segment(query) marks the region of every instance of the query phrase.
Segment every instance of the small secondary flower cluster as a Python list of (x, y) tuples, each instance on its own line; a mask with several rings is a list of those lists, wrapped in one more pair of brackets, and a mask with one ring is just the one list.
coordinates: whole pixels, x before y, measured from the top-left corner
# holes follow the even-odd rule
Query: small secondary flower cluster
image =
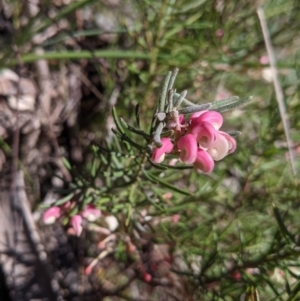
[(179, 115), (169, 122), (167, 126), (170, 130), (174, 130), (175, 134), (173, 138), (161, 138), (162, 146), (159, 148), (155, 148), (152, 154), (152, 161), (156, 163), (161, 163), (164, 159), (166, 154), (178, 154), (181, 161), (187, 164), (193, 164), (196, 170), (206, 173), (212, 172), (214, 165), (214, 161), (219, 161), (229, 154), (235, 151), (236, 147), (236, 143), (235, 139), (225, 132), (219, 130), (223, 123), (223, 118), (221, 114), (215, 111), (202, 111), (191, 114), (189, 122), (185, 122), (184, 115)]
[[(73, 234), (79, 237), (82, 232), (82, 226), (83, 218), (90, 222), (93, 222), (98, 219), (101, 215), (101, 210), (98, 209), (93, 205), (90, 204), (86, 206), (84, 210), (77, 214), (72, 216), (69, 221), (69, 225), (71, 226), (71, 230), (72, 234)], [(54, 223), (57, 219), (64, 215), (68, 217), (68, 211), (69, 213), (72, 208), (72, 206), (71, 202), (67, 202), (61, 206), (54, 206), (49, 208), (44, 212), (43, 216), (43, 220), (45, 224), (50, 224)]]

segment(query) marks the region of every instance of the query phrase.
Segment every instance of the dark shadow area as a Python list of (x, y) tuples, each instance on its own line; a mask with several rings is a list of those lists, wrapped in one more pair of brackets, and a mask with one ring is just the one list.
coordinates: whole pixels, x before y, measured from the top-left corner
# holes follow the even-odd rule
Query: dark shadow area
[(9, 292), (8, 288), (6, 284), (5, 277), (3, 273), (2, 268), (0, 268), (0, 300), (5, 301), (11, 301), (9, 294)]

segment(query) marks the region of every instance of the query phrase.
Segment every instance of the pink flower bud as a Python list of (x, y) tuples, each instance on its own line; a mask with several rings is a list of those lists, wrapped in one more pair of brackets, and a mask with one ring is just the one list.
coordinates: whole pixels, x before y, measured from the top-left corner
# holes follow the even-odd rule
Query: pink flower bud
[(222, 159), (228, 154), (229, 148), (229, 144), (227, 139), (222, 134), (218, 133), (218, 134), (216, 137), (216, 139), (212, 144), (207, 150), (208, 153), (210, 154), (214, 161), (218, 161)]
[(133, 253), (137, 251), (137, 249), (135, 245), (133, 243), (129, 242), (127, 245), (127, 250), (129, 253)]
[(148, 283), (151, 282), (152, 278), (152, 276), (148, 273), (144, 273), (143, 276), (143, 280)]
[(260, 64), (263, 64), (264, 65), (269, 63), (269, 57), (266, 55), (262, 56), (261, 56), (259, 60)]
[(177, 224), (179, 221), (181, 217), (179, 214), (174, 214), (171, 218), (172, 223)]
[(67, 202), (61, 205), (61, 210), (63, 211), (67, 211), (71, 208), (71, 204), (72, 205), (70, 201)]
[(162, 145), (160, 148), (155, 148), (152, 155), (152, 161), (156, 163), (160, 163), (164, 160), (165, 156), (165, 153), (169, 153), (172, 152), (173, 148), (173, 145), (170, 139), (171, 138), (163, 138), (161, 139)]
[(94, 205), (88, 204), (85, 209), (81, 214), (81, 215), (89, 221), (92, 222), (96, 221), (101, 215), (101, 210), (97, 209)]
[(241, 281), (242, 279), (242, 274), (237, 270), (236, 270), (232, 272), (232, 278), (236, 281)]
[(223, 123), (223, 119), (222, 115), (218, 112), (214, 111), (207, 111), (202, 114), (197, 118), (197, 122), (201, 122), (205, 121), (209, 122), (213, 125), (216, 130), (219, 130), (221, 127)]
[(92, 272), (93, 267), (91, 266), (87, 266), (84, 271), (85, 276), (86, 275), (90, 275)]
[(106, 246), (106, 241), (102, 240), (104, 241), (100, 241), (98, 244), (98, 248), (100, 249), (104, 249)]
[(224, 30), (221, 28), (220, 28), (216, 30), (215, 35), (219, 38), (221, 38), (224, 34)]
[(183, 136), (178, 140), (177, 145), (177, 146), (180, 151), (180, 157), (181, 161), (187, 164), (192, 164), (196, 160), (197, 150), (197, 142), (195, 137), (191, 134), (188, 134)]
[(80, 236), (82, 232), (82, 217), (79, 215), (75, 215), (71, 217), (70, 223), (73, 229), (76, 236)]
[(55, 222), (61, 215), (61, 211), (60, 207), (55, 206), (46, 210), (43, 215), (43, 220), (45, 224), (51, 224)]
[(214, 127), (210, 122), (206, 121), (198, 122), (198, 118), (191, 126), (191, 128), (190, 133), (194, 135), (201, 148), (208, 148), (212, 145), (216, 138), (217, 132)]
[(195, 170), (196, 169), (204, 173), (211, 173), (214, 167), (214, 163), (213, 159), (209, 153), (202, 149), (198, 149), (196, 160), (194, 163)]
[(183, 114), (180, 114), (178, 118), (179, 119), (179, 123), (182, 125), (186, 124), (185, 123), (185, 118)]

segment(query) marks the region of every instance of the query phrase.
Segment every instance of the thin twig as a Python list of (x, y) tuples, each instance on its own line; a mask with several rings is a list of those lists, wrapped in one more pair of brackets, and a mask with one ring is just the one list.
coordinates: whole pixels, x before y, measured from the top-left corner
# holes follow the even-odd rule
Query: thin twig
[(273, 76), (274, 87), (280, 113), (284, 129), (288, 147), (290, 159), (290, 162), (293, 174), (296, 178), (297, 172), (295, 162), (295, 157), (294, 155), (292, 142), (289, 131), (290, 129), (290, 125), (289, 121), (284, 102), (284, 97), (281, 85), (280, 84), (277, 67), (276, 66), (276, 60), (275, 55), (270, 36), (265, 17), (263, 7), (258, 7), (257, 12), (260, 22), (264, 39), (270, 62), (271, 71)]
[(36, 256), (39, 263), (38, 268), (39, 271), (43, 271), (43, 277), (45, 277), (45, 284), (42, 288), (47, 291), (47, 294), (50, 300), (56, 300), (57, 296), (59, 285), (53, 277), (49, 264), (47, 260), (47, 254), (41, 240), (30, 210), (29, 203), (25, 190), (24, 176), (22, 171), (17, 171), (16, 176), (16, 188), (14, 196), (15, 203), (17, 207), (20, 211), (24, 222), (24, 226), (26, 230), (26, 234), (32, 247), (32, 249)]

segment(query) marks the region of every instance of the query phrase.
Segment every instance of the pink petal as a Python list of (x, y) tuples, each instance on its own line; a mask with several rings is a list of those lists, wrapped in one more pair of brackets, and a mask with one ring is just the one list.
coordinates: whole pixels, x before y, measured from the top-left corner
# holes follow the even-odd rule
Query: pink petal
[(148, 273), (145, 272), (143, 275), (143, 280), (148, 283), (151, 282), (152, 278), (152, 276)]
[(92, 272), (93, 266), (87, 266), (84, 271), (85, 276), (86, 275), (90, 275)]
[(202, 115), (197, 118), (198, 123), (199, 122), (206, 121), (211, 123), (217, 131), (218, 130), (221, 128), (221, 127), (223, 123), (223, 119), (222, 115), (218, 112), (214, 111), (208, 111), (201, 114)]
[(75, 215), (71, 217), (70, 223), (74, 230), (74, 232), (76, 236), (80, 236), (82, 232), (82, 217), (79, 215)]
[(72, 204), (70, 201), (67, 202), (61, 205), (62, 212), (63, 211), (69, 210)]
[(269, 62), (269, 57), (266, 55), (262, 56), (261, 56), (259, 60), (260, 63), (263, 64), (268, 64)]
[(207, 151), (212, 157), (214, 161), (218, 161), (222, 159), (228, 154), (229, 148), (229, 144), (227, 140), (224, 136), (223, 134), (218, 133), (217, 137), (216, 135), (216, 139), (213, 143), (207, 150)]
[(185, 123), (185, 118), (183, 114), (180, 114), (179, 117), (179, 123), (182, 125), (186, 124)]
[(224, 34), (224, 30), (221, 28), (220, 28), (216, 30), (215, 35), (219, 38), (221, 38)]
[(229, 149), (227, 154), (230, 154), (234, 152), (235, 150), (237, 145), (236, 144), (236, 140), (231, 136), (225, 132), (219, 131), (219, 133), (225, 137), (229, 145)]
[(135, 245), (133, 243), (129, 242), (128, 242), (127, 246), (127, 250), (129, 253), (133, 253), (137, 251), (137, 249)]
[(194, 135), (196, 139), (200, 146), (204, 148), (208, 148), (212, 145), (216, 138), (217, 132), (211, 123), (206, 121), (201, 121), (203, 122), (196, 122), (192, 125), (191, 126), (190, 133)]
[(197, 150), (197, 142), (195, 137), (191, 134), (188, 134), (183, 136), (178, 140), (177, 145), (177, 146), (180, 151), (180, 157), (181, 161), (187, 164), (192, 164), (196, 160)]
[(61, 211), (60, 207), (55, 206), (46, 210), (43, 215), (43, 220), (45, 224), (51, 224), (55, 222), (61, 215)]
[(194, 166), (196, 169), (205, 173), (211, 173), (214, 167), (214, 163), (213, 159), (210, 155), (209, 153), (202, 149), (198, 149), (196, 160), (194, 163)]
[(85, 209), (81, 214), (81, 215), (89, 221), (92, 222), (96, 221), (101, 215), (101, 210), (97, 209), (94, 205), (88, 204)]
[(163, 138), (161, 139), (162, 145), (160, 148), (155, 148), (152, 155), (152, 161), (156, 163), (160, 163), (164, 160), (165, 154), (165, 153), (169, 153), (172, 152), (173, 148), (173, 143), (172, 143), (170, 138)]
[(241, 281), (242, 277), (242, 274), (237, 270), (236, 270), (231, 273), (231, 274), (234, 280), (237, 281)]
[(179, 221), (181, 217), (179, 214), (175, 214), (171, 217), (171, 221), (175, 224), (177, 224)]
[(198, 118), (200, 116), (206, 112), (209, 112), (206, 110), (202, 111), (201, 111), (193, 113), (190, 117), (190, 120), (193, 121), (193, 120)]

